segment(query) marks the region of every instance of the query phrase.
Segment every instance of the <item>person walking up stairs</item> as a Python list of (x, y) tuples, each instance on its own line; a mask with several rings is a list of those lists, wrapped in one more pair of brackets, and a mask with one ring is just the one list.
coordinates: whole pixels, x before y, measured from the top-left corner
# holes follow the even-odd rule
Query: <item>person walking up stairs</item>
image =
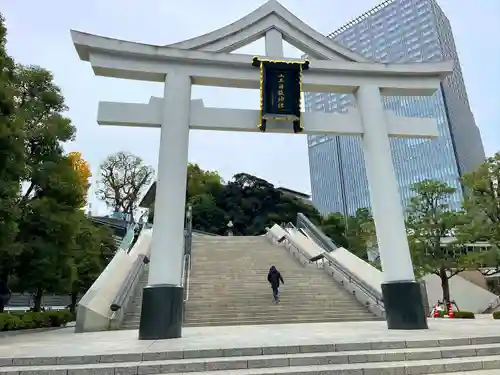
[(271, 285), (273, 293), (273, 300), (275, 303), (279, 303), (279, 292), (280, 280), (284, 285), (284, 281), (283, 278), (281, 274), (276, 268), (274, 265), (270, 268), (267, 278), (268, 281)]

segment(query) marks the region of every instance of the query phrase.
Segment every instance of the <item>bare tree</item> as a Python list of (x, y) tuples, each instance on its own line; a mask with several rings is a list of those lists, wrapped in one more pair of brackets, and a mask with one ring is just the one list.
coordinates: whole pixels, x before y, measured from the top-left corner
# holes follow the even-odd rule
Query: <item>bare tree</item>
[(127, 152), (119, 152), (110, 156), (100, 165), (100, 186), (96, 192), (98, 197), (106, 202), (108, 206), (113, 208), (115, 212), (121, 212), (125, 214), (129, 214), (133, 221), (135, 209), (136, 210), (142, 190), (150, 184), (154, 177), (154, 169), (150, 166), (145, 165), (142, 159), (139, 157)]

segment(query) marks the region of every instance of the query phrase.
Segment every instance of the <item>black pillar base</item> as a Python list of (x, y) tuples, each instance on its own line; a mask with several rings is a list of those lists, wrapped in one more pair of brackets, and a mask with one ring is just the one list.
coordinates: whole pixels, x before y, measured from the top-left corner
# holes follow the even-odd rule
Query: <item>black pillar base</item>
[(381, 285), (388, 329), (412, 330), (428, 329), (426, 312), (423, 302), (423, 298), (420, 283), (416, 282), (403, 281), (399, 282), (384, 283)]
[(184, 292), (183, 287), (174, 285), (163, 284), (159, 285), (146, 286), (143, 290), (142, 307), (140, 319), (139, 336), (139, 340), (150, 340), (180, 338), (182, 333), (183, 307), (183, 303)]

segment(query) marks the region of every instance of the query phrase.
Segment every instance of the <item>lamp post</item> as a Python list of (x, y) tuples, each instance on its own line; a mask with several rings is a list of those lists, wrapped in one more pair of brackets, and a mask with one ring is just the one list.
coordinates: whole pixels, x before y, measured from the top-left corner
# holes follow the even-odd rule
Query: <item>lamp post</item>
[(230, 220), (227, 225), (228, 230), (227, 231), (227, 235), (229, 236), (233, 236), (233, 226), (234, 226), (231, 220)]

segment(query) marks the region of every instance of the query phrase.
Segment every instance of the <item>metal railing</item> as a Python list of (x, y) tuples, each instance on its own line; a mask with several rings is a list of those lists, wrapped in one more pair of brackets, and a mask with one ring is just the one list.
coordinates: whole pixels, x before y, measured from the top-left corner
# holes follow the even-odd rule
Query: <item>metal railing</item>
[(491, 313), (498, 309), (498, 308), (500, 305), (500, 298), (498, 295), (493, 301), (489, 303), (485, 310), (484, 309), (483, 313)]
[(119, 246), (119, 250), (122, 250), (128, 252), (131, 245), (134, 239), (134, 237), (136, 225), (135, 223), (128, 224), (127, 231), (121, 242)]
[(192, 206), (188, 206), (186, 213), (184, 235), (184, 256), (183, 260), (182, 281), (182, 285), (184, 289), (184, 302), (187, 302), (189, 299), (190, 277), (191, 269), (191, 261), (192, 239), (193, 235), (192, 222)]
[(184, 268), (183, 267), (182, 285), (184, 289), (184, 302), (187, 302), (189, 299), (190, 278), (191, 262), (191, 256), (190, 254), (186, 254), (185, 253), (183, 262)]
[(110, 311), (116, 312), (126, 306), (129, 297), (132, 293), (137, 281), (141, 274), (145, 264), (149, 263), (149, 260), (144, 254), (138, 255), (131, 268), (126, 278), (120, 287), (116, 296), (110, 306)]
[(192, 232), (194, 234), (196, 234), (206, 236), (220, 236), (217, 234), (211, 233), (203, 231), (193, 229)]
[(315, 243), (326, 251), (324, 258), (333, 269), (340, 274), (352, 284), (370, 298), (378, 305), (383, 305), (383, 299), (381, 293), (376, 290), (372, 287), (356, 276), (349, 270), (335, 260), (336, 259), (327, 253), (329, 253), (339, 248), (339, 246), (332, 241), (329, 237), (324, 234), (322, 230), (313, 223), (303, 214), (299, 213), (297, 216), (297, 229), (304, 231), (306, 235), (310, 237)]
[(309, 231), (312, 238), (316, 243), (327, 251), (332, 251), (340, 247), (335, 243), (327, 236), (313, 223), (302, 213), (297, 213), (297, 222), (296, 226), (299, 230), (304, 229)]
[[(308, 254), (297, 244), (290, 238), (286, 238), (286, 242), (285, 243), (287, 246), (287, 250), (288, 249), (294, 252), (291, 254), (294, 255), (298, 260), (301, 263), (305, 266), (308, 263), (319, 263), (316, 261), (312, 261), (310, 255)], [(289, 222), (282, 225), (286, 229), (293, 229), (297, 231), (299, 231), (299, 229), (295, 227), (294, 223)], [(289, 245), (290, 247), (289, 249), (288, 247)]]

